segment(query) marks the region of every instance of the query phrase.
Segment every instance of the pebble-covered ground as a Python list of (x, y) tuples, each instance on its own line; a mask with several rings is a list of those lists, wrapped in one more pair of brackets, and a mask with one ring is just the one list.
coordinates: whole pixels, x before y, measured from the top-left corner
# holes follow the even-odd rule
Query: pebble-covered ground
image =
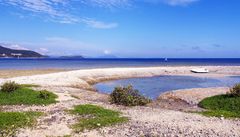
[[(125, 107), (112, 105), (106, 102), (108, 101), (101, 99), (105, 96), (105, 99), (107, 99), (106, 95), (104, 95), (94, 92), (90, 91), (85, 91), (77, 89), (71, 88), (52, 88), (47, 88), (48, 90), (57, 91), (59, 96), (59, 103), (53, 105), (47, 106), (30, 106), (32, 107), (24, 106), (6, 106), (1, 109), (8, 111), (27, 111), (31, 110), (36, 111), (42, 111), (46, 113), (46, 115), (40, 118), (38, 122), (37, 126), (31, 129), (21, 129), (17, 136), (20, 137), (36, 137), (57, 136), (70, 135), (78, 137), (79, 136), (104, 136), (121, 137), (125, 136), (129, 137), (150, 136), (148, 137), (157, 136), (161, 137), (164, 136), (190, 136), (188, 137), (197, 136), (220, 136), (224, 137), (229, 136), (236, 136), (236, 137), (240, 135), (240, 120), (234, 119), (230, 120), (218, 118), (210, 118), (202, 116), (198, 114), (190, 113), (153, 107), (152, 106), (140, 107)], [(86, 131), (82, 133), (74, 133), (70, 127), (76, 122), (76, 118), (65, 111), (65, 110), (70, 109), (75, 105), (83, 104), (87, 104), (89, 103), (94, 104), (102, 106), (106, 108), (118, 110), (122, 112), (124, 116), (131, 118), (129, 122), (124, 124), (118, 125), (112, 127), (108, 127), (96, 130)], [(75, 97), (91, 96), (94, 94), (94, 97), (84, 98), (78, 99)], [(75, 99), (69, 94), (74, 93)], [(80, 92), (79, 96), (75, 93)]]
[[(225, 93), (229, 90), (226, 88), (193, 89), (170, 92), (160, 96), (158, 100), (147, 106), (143, 107), (126, 107), (109, 104), (107, 95), (106, 95), (86, 90), (91, 87), (91, 84), (102, 80), (122, 78), (161, 75), (187, 75), (210, 76), (240, 75), (240, 67), (207, 67), (211, 73), (202, 75), (192, 74), (189, 71), (192, 67), (158, 67), (160, 68), (114, 69), (79, 70), (79, 71), (64, 72), (34, 76), (29, 76), (10, 79), (0, 79), (0, 83), (5, 81), (12, 80), (16, 81), (20, 83), (37, 84), (43, 86), (40, 87), (53, 92), (59, 95), (59, 103), (46, 106), (1, 106), (0, 111), (40, 111), (45, 113), (45, 115), (39, 118), (36, 126), (28, 129), (20, 129), (16, 136), (21, 137), (35, 137), (58, 136), (70, 135), (78, 137), (82, 136), (125, 137), (139, 137), (144, 136), (149, 137), (156, 136), (163, 137), (161, 136), (174, 137), (180, 136), (198, 137), (207, 136), (212, 137), (217, 136), (224, 137), (228, 136), (232, 137), (236, 137), (240, 136), (240, 119), (209, 118), (195, 113), (190, 113), (185, 111), (202, 111), (197, 107), (197, 103), (202, 99), (209, 96)], [(81, 104), (93, 104), (116, 110), (121, 111), (123, 115), (128, 117), (130, 121), (124, 124), (112, 126), (90, 131), (85, 131), (81, 133), (74, 133), (70, 126), (76, 122), (76, 117), (66, 112), (66, 110), (73, 108), (73, 106)]]

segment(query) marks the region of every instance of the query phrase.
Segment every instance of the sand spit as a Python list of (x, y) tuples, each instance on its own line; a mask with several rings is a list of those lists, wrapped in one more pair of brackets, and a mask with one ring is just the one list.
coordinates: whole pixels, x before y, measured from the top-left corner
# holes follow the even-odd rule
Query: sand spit
[[(58, 136), (70, 135), (74, 137), (90, 136), (94, 137), (98, 136), (119, 137), (160, 136), (172, 137), (175, 136), (188, 136), (190, 137), (209, 136), (213, 137), (218, 136), (222, 137), (229, 136), (240, 136), (240, 119), (234, 119), (210, 118), (195, 114), (172, 110), (164, 109), (160, 107), (147, 106), (145, 107), (126, 107), (109, 104), (107, 95), (87, 90), (88, 89), (92, 89), (92, 84), (102, 81), (115, 79), (137, 77), (149, 77), (159, 75), (184, 75), (210, 77), (219, 77), (233, 75), (240, 75), (240, 67), (209, 66), (205, 67), (210, 70), (210, 74), (194, 74), (190, 72), (190, 69), (197, 67), (159, 67), (137, 68), (124, 68), (98, 69), (80, 70), (40, 75), (19, 77), (7, 79), (2, 79), (2, 83), (5, 81), (16, 81), (17, 83), (28, 84), (35, 84), (43, 86), (37, 89), (45, 89), (56, 93), (59, 97), (59, 103), (47, 106), (5, 106), (1, 107), (1, 111), (43, 111), (46, 115), (40, 118), (36, 127), (29, 129), (21, 129), (16, 136), (21, 137), (35, 137)], [(97, 130), (87, 131), (83, 133), (74, 133), (70, 126), (77, 121), (75, 117), (65, 112), (65, 110), (73, 108), (74, 105), (85, 104), (90, 104), (88, 103), (99, 105), (108, 108), (121, 111), (123, 115), (129, 117), (130, 121), (125, 124), (102, 128)], [(209, 96), (225, 93), (228, 91), (228, 88), (225, 87), (221, 88), (192, 89), (175, 91), (163, 94), (159, 97), (168, 100), (172, 98), (182, 100), (188, 104), (194, 106), (202, 99)]]
[(218, 66), (210, 66), (206, 67), (204, 67), (211, 71), (210, 72), (209, 74), (194, 74), (189, 71), (193, 68), (196, 68), (196, 66), (192, 67), (187, 66), (189, 67), (183, 66), (185, 67), (156, 67), (134, 68), (118, 68), (96, 69), (80, 70), (72, 71), (55, 73), (31, 76), (27, 76), (19, 77), (15, 78), (5, 79), (5, 81), (15, 81), (19, 83), (26, 84), (36, 84), (44, 86), (54, 86), (71, 87), (75, 87), (83, 89), (92, 89), (91, 84), (103, 81), (117, 79), (137, 77), (148, 77), (160, 75), (186, 75), (201, 76), (216, 77), (230, 75), (240, 75), (240, 67), (236, 67), (230, 66), (232, 67)]

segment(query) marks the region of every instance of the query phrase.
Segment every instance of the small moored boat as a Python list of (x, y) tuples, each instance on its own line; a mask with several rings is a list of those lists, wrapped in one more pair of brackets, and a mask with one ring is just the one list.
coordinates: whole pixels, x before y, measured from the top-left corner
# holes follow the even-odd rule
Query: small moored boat
[(195, 68), (197, 69), (192, 69), (191, 72), (196, 73), (209, 73), (209, 70), (205, 68)]

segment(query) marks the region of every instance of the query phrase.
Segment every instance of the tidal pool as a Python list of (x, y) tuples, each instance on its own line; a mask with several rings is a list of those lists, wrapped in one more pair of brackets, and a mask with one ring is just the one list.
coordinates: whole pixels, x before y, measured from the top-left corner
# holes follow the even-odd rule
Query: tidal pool
[(115, 87), (120, 86), (126, 86), (130, 84), (134, 86), (134, 88), (139, 90), (143, 95), (153, 99), (155, 99), (162, 93), (168, 91), (183, 89), (196, 88), (220, 87), (230, 87), (238, 83), (240, 83), (240, 76), (223, 77), (219, 78), (205, 78), (201, 77), (183, 76), (154, 76), (156, 77), (140, 78), (135, 78), (125, 79), (110, 81), (99, 83), (93, 86), (100, 92), (110, 94), (114, 89)]

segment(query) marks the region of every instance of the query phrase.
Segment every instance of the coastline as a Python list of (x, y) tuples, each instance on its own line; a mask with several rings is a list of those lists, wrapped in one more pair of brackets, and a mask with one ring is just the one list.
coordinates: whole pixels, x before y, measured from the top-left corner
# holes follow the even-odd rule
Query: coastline
[(70, 71), (66, 69), (0, 69), (0, 79), (13, 78), (13, 77), (28, 76), (37, 75), (44, 74), (48, 74), (52, 73), (61, 72)]
[[(218, 88), (194, 89), (190, 89), (174, 91), (170, 91), (163, 94), (153, 103), (144, 107), (131, 107), (131, 108), (113, 105), (108, 102), (108, 95), (96, 92), (93, 92), (92, 84), (108, 80), (137, 77), (149, 77), (163, 75), (183, 75), (205, 77), (219, 77), (240, 75), (240, 66), (203, 66), (211, 71), (207, 74), (199, 74), (191, 73), (189, 69), (196, 68), (196, 66), (168, 67), (155, 67), (133, 68), (117, 68), (95, 69), (76, 70), (63, 72), (55, 72), (48, 74), (41, 74), (30, 76), (24, 76), (4, 79), (0, 79), (0, 83), (11, 80), (21, 84), (34, 84), (41, 85), (36, 89), (46, 89), (57, 94), (59, 103), (48, 106), (3, 106), (1, 109), (5, 111), (19, 111), (36, 110), (45, 112), (48, 115), (38, 120), (39, 125), (33, 129), (20, 129), (18, 136), (20, 137), (33, 135), (37, 137), (54, 136), (59, 136), (73, 134), (73, 136), (79, 136), (74, 134), (69, 126), (74, 123), (74, 117), (63, 111), (70, 108), (71, 108), (75, 105), (88, 103), (97, 105), (112, 109), (121, 111), (123, 115), (131, 118), (131, 120), (126, 124), (103, 128), (98, 130), (88, 131), (81, 134), (81, 136), (136, 136), (148, 133), (152, 135), (171, 136), (175, 135), (190, 136), (196, 136), (196, 134), (200, 136), (206, 135), (233, 136), (240, 135), (239, 120), (230, 120), (226, 119), (222, 120), (218, 118), (210, 118), (191, 113), (186, 113), (187, 111), (196, 110), (198, 101), (206, 97), (214, 95), (226, 93), (228, 89), (225, 87)], [(162, 103), (159, 99), (164, 99), (171, 102), (166, 102)]]
[[(72, 84), (81, 84), (79, 85), (86, 83), (96, 83), (105, 81), (110, 80), (114, 80), (126, 78), (141, 77), (149, 77), (161, 75), (186, 75), (190, 76), (211, 77), (218, 77), (231, 76), (240, 75), (240, 66), (167, 66), (165, 67), (150, 67), (116, 68), (112, 68), (90, 69), (73, 70), (55, 69), (51, 69), (43, 70), (45, 69), (36, 70), (36, 72), (34, 75), (34, 69), (29, 71), (33, 71), (33, 73), (29, 77), (28, 74), (21, 76), (18, 77), (18, 75), (15, 77), (7, 79), (10, 80), (16, 80), (16, 82), (24, 83), (28, 82), (31, 83), (31, 81), (37, 78), (39, 79), (33, 82), (33, 84), (39, 82), (39, 84), (48, 85), (50, 80), (50, 83), (52, 79), (56, 79), (59, 80), (58, 82), (55, 82), (50, 85), (52, 85), (57, 84), (62, 86), (66, 86), (73, 82)], [(203, 67), (211, 71), (209, 72), (211, 73), (202, 74), (192, 73), (190, 70), (194, 68), (200, 68), (198, 67)], [(45, 80), (46, 76), (50, 79), (46, 81), (48, 82), (41, 82), (41, 80)], [(25, 70), (22, 71), (28, 73), (29, 70)], [(13, 70), (6, 70), (10, 72)], [(46, 74), (40, 75), (43, 73), (48, 73)], [(60, 80), (64, 80), (64, 82), (61, 82)], [(31, 80), (26, 80), (28, 79), (26, 78), (31, 79)], [(22, 70), (18, 70), (16, 71), (20, 71)], [(73, 79), (75, 80), (70, 80)], [(81, 82), (84, 81), (83, 83)]]
[[(0, 84), (9, 81), (14, 81), (21, 84), (30, 84), (39, 85), (43, 88), (53, 88), (57, 87), (78, 89), (85, 92), (92, 94), (92, 91), (94, 95), (100, 96), (105, 99), (96, 99), (105, 102), (109, 101), (106, 98), (107, 94), (96, 92), (96, 89), (94, 89), (93, 85), (102, 82), (114, 80), (132, 78), (151, 77), (163, 75), (175, 75), (188, 76), (216, 78), (217, 77), (236, 76), (240, 76), (240, 66), (176, 66), (168, 66), (164, 67), (160, 67), (147, 67), (125, 68), (112, 68), (90, 69), (73, 70), (55, 69), (19, 70), (0, 70), (0, 74), (6, 72), (11, 73), (10, 78), (6, 77), (0, 78)], [(165, 92), (159, 95), (152, 105), (152, 107), (162, 107), (170, 109), (179, 110), (187, 110), (197, 106), (198, 102), (207, 97), (227, 93), (230, 87), (219, 87), (217, 88), (201, 88), (185, 89), (170, 91)], [(211, 73), (198, 74), (200, 73), (192, 73), (190, 70), (194, 68), (200, 68), (202, 67), (207, 68)], [(82, 94), (75, 92), (70, 92), (72, 96), (89, 98), (88, 95)], [(184, 105), (178, 105), (178, 104), (170, 106), (167, 104), (173, 104), (177, 102)], [(17, 73), (16, 77), (12, 76)], [(182, 109), (175, 109), (179, 107)], [(183, 107), (187, 107), (186, 109)]]
[[(147, 67), (125, 68), (112, 68), (90, 69), (73, 70), (59, 69), (43, 69), (21, 70), (0, 70), (0, 84), (9, 81), (14, 81), (21, 84), (32, 84), (39, 85), (46, 88), (51, 87), (58, 87), (75, 88), (87, 91), (96, 91), (92, 85), (102, 82), (114, 80), (132, 78), (151, 77), (163, 75), (175, 75), (188, 76), (216, 78), (217, 77), (236, 76), (240, 76), (240, 66), (179, 66), (168, 66), (164, 67), (160, 67)], [(212, 92), (205, 92), (200, 89), (185, 89), (172, 91), (168, 91), (164, 93), (160, 94), (157, 100), (161, 99), (165, 100), (165, 98), (173, 98), (185, 101), (185, 103), (192, 105), (196, 105), (200, 100), (206, 97), (226, 93), (229, 87), (219, 87), (220, 90), (216, 90), (219, 88), (206, 88)], [(202, 67), (207, 68), (211, 73), (198, 74), (200, 73), (192, 73), (190, 70), (194, 68), (200, 68)], [(98, 94), (104, 94), (99, 92), (98, 92)], [(203, 92), (197, 92), (201, 90)]]

